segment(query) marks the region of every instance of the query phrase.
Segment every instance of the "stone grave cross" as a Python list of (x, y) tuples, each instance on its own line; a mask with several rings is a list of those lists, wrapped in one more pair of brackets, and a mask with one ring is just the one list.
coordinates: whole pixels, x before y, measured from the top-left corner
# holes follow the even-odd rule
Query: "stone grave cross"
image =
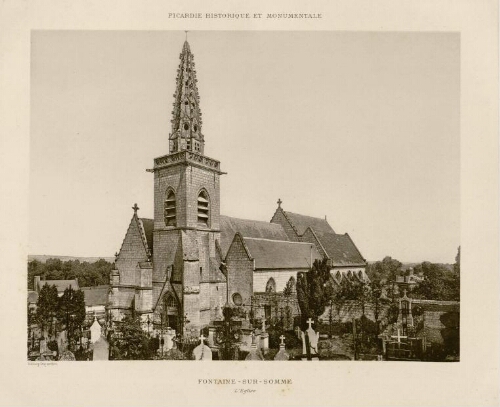
[(206, 339), (203, 334), (203, 332), (200, 336), (200, 338), (199, 338), (201, 342), (201, 344), (204, 344), (204, 339)]
[(400, 343), (401, 343), (401, 339), (404, 339), (408, 337), (406, 336), (404, 336), (400, 335), (400, 330), (398, 327), (397, 332), (397, 336), (391, 336), (391, 338), (395, 338), (396, 339), (397, 337), (397, 342)]
[(283, 346), (285, 345), (284, 341), (285, 337), (284, 335), (281, 335), (279, 338), (281, 341), (280, 345), (284, 345)]
[(309, 326), (308, 325), (308, 330), (312, 329), (311, 325), (315, 323), (314, 322), (310, 317), (306, 322), (307, 322)]

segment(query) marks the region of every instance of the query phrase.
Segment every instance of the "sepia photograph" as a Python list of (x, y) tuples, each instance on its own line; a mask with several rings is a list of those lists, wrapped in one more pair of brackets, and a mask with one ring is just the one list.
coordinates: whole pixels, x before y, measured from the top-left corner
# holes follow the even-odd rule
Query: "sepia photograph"
[(26, 356), (28, 361), (178, 360), (195, 361), (299, 361), (460, 362), (461, 147), (460, 142), (460, 34), (456, 32), (233, 31), (142, 31), (32, 30), (30, 38), (30, 106)]

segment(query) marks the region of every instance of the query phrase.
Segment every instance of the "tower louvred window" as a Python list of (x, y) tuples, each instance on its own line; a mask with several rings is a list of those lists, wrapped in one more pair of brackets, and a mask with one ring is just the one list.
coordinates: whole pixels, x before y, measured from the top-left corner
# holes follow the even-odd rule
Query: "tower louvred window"
[(168, 190), (165, 202), (165, 222), (166, 226), (176, 226), (176, 198), (174, 193), (172, 190)]
[(197, 204), (198, 214), (198, 224), (205, 226), (209, 226), (209, 210), (210, 212), (208, 196), (206, 192), (205, 191), (201, 191), (198, 196)]

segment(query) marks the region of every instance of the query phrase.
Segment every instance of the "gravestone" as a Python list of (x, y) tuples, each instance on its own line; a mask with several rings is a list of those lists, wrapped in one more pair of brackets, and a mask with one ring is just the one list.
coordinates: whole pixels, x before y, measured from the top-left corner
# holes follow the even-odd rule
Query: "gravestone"
[(101, 336), (93, 345), (93, 361), (109, 360), (109, 345), (105, 338)]
[(252, 333), (252, 343), (251, 348), (249, 353), (245, 359), (246, 360), (263, 361), (264, 359), (263, 355), (257, 347), (257, 346), (254, 333)]
[(286, 336), (282, 335), (280, 337), (281, 342), (280, 344), (280, 348), (274, 359), (274, 360), (283, 361), (289, 360), (289, 356), (285, 349), (285, 345), (284, 341), (285, 337)]
[(301, 337), (303, 345), (303, 354), (302, 359), (307, 360), (306, 337), (307, 335), (309, 341), (311, 358), (315, 361), (319, 360), (318, 353), (318, 348), (319, 332), (314, 331), (311, 326), (314, 323), (310, 317), (307, 321), (308, 325), (306, 332), (301, 332)]
[(269, 348), (269, 335), (266, 331), (266, 326), (265, 324), (266, 320), (265, 316), (262, 320), (262, 329), (260, 337), (260, 347), (264, 353), (268, 353), (267, 352)]
[(205, 336), (204, 338), (203, 333), (200, 337), (200, 345), (197, 346), (193, 351), (193, 355), (195, 360), (204, 361), (211, 361), (212, 359), (212, 353), (211, 349), (204, 343)]
[(164, 351), (168, 351), (172, 349), (174, 347), (174, 343), (173, 339), (174, 339), (176, 334), (175, 330), (171, 329), (172, 328), (167, 328), (166, 334), (164, 336), (165, 340), (164, 347)]
[(101, 338), (101, 326), (97, 320), (97, 319), (94, 315), (94, 320), (92, 325), (90, 328), (91, 338), (91, 342), (94, 343)]

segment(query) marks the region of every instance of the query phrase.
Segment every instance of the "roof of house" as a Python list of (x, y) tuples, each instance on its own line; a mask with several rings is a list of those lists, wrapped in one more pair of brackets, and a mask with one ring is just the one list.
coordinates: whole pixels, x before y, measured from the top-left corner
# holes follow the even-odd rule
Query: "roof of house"
[(322, 258), (314, 244), (308, 243), (272, 240), (244, 237), (243, 240), (250, 255), (255, 261), (255, 269), (309, 269), (314, 261)]
[(348, 234), (320, 233), (314, 231), (317, 238), (331, 259), (333, 266), (343, 266), (364, 265), (366, 262), (361, 254)]
[(313, 217), (294, 213), (286, 211), (283, 211), (286, 216), (296, 230), (299, 235), (303, 235), (307, 228), (310, 227), (316, 232), (327, 233), (335, 233), (333, 229), (329, 224), (326, 219)]
[(107, 304), (109, 285), (98, 285), (100, 286), (88, 287), (81, 287), (81, 289), (84, 293), (85, 301), (85, 306), (94, 306), (105, 305)]
[(288, 241), (289, 240), (281, 225), (263, 221), (247, 220), (220, 215), (220, 220), (221, 240), (220, 244), (223, 256), (225, 257), (236, 233), (240, 233), (244, 237), (269, 239), (274, 240)]
[(78, 290), (79, 288), (78, 281), (75, 279), (71, 280), (41, 280), (37, 283), (40, 289), (45, 285), (49, 285), (50, 286), (55, 285), (57, 289), (58, 293), (63, 293), (67, 288), (71, 286), (74, 290)]
[(154, 223), (153, 219), (143, 218), (139, 218), (140, 222), (141, 221), (144, 232), (144, 233), (148, 247), (151, 253), (153, 253), (153, 235)]

